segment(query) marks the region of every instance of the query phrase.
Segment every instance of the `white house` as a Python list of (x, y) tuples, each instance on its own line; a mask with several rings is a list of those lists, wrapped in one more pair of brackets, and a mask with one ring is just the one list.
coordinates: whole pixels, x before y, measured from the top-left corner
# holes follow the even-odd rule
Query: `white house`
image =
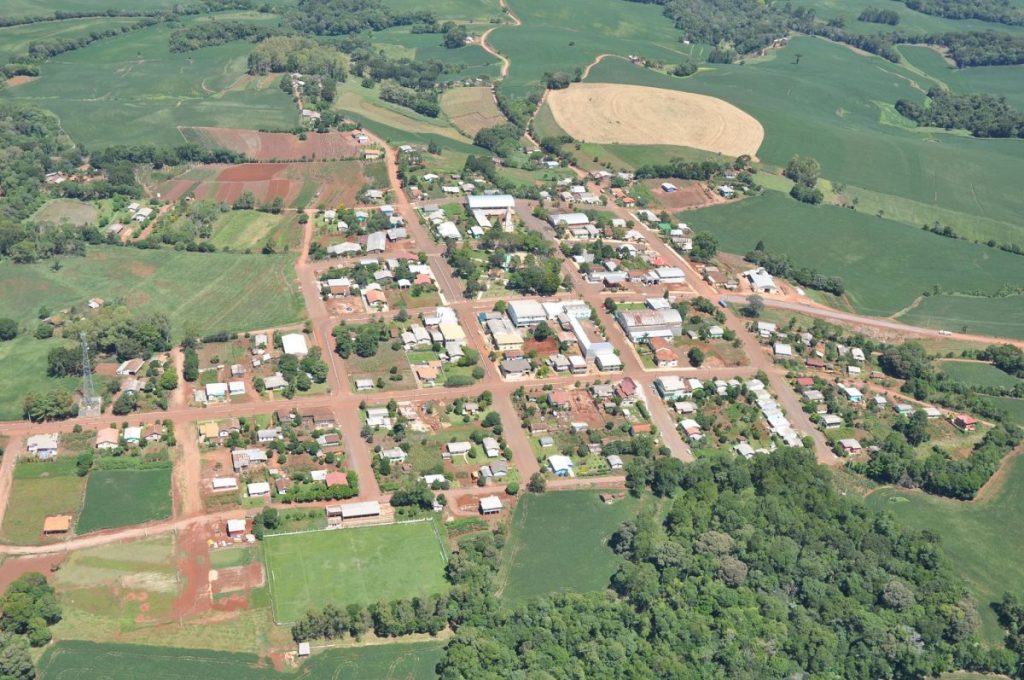
[(303, 357), (308, 354), (308, 349), (305, 337), (300, 333), (290, 333), (282, 336), (282, 344), (284, 353), (297, 356)]

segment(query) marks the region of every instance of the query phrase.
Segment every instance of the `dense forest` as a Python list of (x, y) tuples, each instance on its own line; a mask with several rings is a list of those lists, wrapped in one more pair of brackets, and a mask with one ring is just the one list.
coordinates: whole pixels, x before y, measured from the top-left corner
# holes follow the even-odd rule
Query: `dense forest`
[(379, 0), (300, 0), (296, 10), (289, 13), (286, 18), (289, 25), (301, 32), (316, 35), (343, 35), (357, 33), (368, 30), (378, 31), (395, 26), (419, 24), (434, 24), (436, 20), (431, 11), (397, 12), (387, 7)]
[(290, 36), (273, 36), (259, 43), (248, 57), (248, 72), (253, 75), (260, 75), (270, 73), (288, 73), (297, 72), (309, 75), (321, 75), (343, 82), (347, 76), (347, 60), (345, 56), (332, 47), (322, 45), (309, 38)]
[(828, 472), (818, 467), (807, 451), (786, 448), (748, 461), (732, 456), (703, 458), (687, 466), (671, 458), (657, 459), (649, 468), (649, 484), (670, 503), (663, 522), (648, 514), (623, 525), (612, 537), (610, 546), (627, 560), (612, 577), (613, 594), (557, 594), (505, 609), (484, 598), (470, 602), (487, 606), (483, 611), (460, 610), (455, 632), (440, 665), (442, 679), (537, 677), (574, 678), (764, 678), (797, 677), (922, 678), (960, 667), (1002, 669), (1014, 660), (1003, 654), (990, 654), (976, 644), (976, 611), (965, 589), (938, 552), (934, 535), (908, 532), (835, 491)]
[(908, 8), (923, 13), (953, 19), (975, 19), (1011, 25), (1024, 25), (1024, 10), (1007, 0), (901, 0)]
[(749, 252), (744, 256), (745, 260), (763, 268), (774, 276), (778, 276), (789, 279), (801, 286), (830, 293), (834, 295), (842, 295), (845, 289), (842, 279), (836, 276), (827, 276), (813, 269), (794, 266), (787, 255), (769, 253), (763, 248), (763, 244), (759, 244), (759, 248)]
[(922, 126), (939, 127), (947, 129), (964, 129), (979, 137), (1024, 137), (1024, 113), (1011, 108), (1005, 98), (984, 94), (957, 95), (938, 87), (929, 89), (927, 102), (924, 106), (903, 98), (895, 103), (896, 111)]
[(218, 21), (193, 24), (183, 28), (177, 29), (171, 33), (169, 40), (169, 51), (178, 53), (191, 51), (205, 47), (220, 45), (237, 40), (248, 40), (252, 42), (258, 42), (279, 33), (279, 29), (254, 25), (250, 23), (238, 21)]

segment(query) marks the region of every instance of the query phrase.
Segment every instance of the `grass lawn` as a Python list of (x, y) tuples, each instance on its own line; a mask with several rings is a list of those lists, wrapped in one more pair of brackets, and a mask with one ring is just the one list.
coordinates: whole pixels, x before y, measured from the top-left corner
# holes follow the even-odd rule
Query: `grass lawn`
[(234, 210), (222, 214), (213, 225), (213, 234), (210, 240), (219, 250), (228, 249), (235, 251), (244, 251), (250, 249), (254, 252), (259, 252), (268, 240), (277, 252), (282, 252), (300, 245), (302, 237), (302, 229), (295, 216), (285, 216), (249, 210)]
[[(415, 389), (416, 385), (409, 362), (403, 349), (391, 350), (390, 341), (383, 341), (379, 344), (377, 354), (371, 357), (360, 357), (353, 353), (345, 360), (349, 373), (353, 380), (358, 379), (369, 378), (375, 381), (378, 377), (382, 377), (384, 381), (383, 391)], [(391, 380), (390, 370), (391, 366), (397, 366), (401, 380)]]
[(170, 492), (171, 468), (139, 470), (96, 470), (89, 474), (84, 505), (76, 527), (76, 533), (82, 534), (97, 530), (130, 525), (170, 517), (172, 509), (172, 501)]
[(41, 304), (57, 310), (76, 305), (80, 307), (91, 297), (125, 301), (128, 305), (166, 313), (170, 317), (175, 334), (179, 336), (186, 321), (196, 323), (201, 334), (221, 330), (242, 331), (291, 323), (303, 318), (302, 301), (294, 280), (293, 258), (285, 255), (268, 256), (221, 253), (200, 253), (99, 246), (90, 248), (86, 258), (63, 257), (61, 270), (55, 273), (47, 263), (31, 265), (15, 265), (7, 261), (0, 263), (0, 316), (8, 316), (22, 322), (35, 318)]
[(1000, 644), (1002, 637), (990, 605), (1008, 591), (1020, 593), (1024, 588), (1024, 573), (1019, 566), (1024, 558), (1024, 529), (1018, 519), (1024, 510), (1024, 458), (1018, 456), (1004, 464), (1005, 468), (997, 473), (995, 488), (987, 489), (981, 500), (969, 503), (930, 496), (922, 492), (882, 489), (867, 497), (868, 505), (891, 512), (899, 521), (915, 529), (930, 529), (942, 537), (940, 549), (948, 558), (957, 572), (964, 578), (977, 601), (982, 624), (981, 633), (991, 644)]
[[(39, 340), (27, 334), (22, 334), (13, 340), (0, 343), (0, 386), (0, 420), (16, 420), (22, 418), (22, 404), (24, 396), (31, 391), (49, 391), (61, 385), (70, 390), (77, 389), (81, 378), (71, 377), (58, 379), (46, 377), (47, 355), (50, 350), (63, 344), (60, 339)], [(0, 308), (5, 303), (0, 298)]]
[(230, 547), (211, 551), (210, 556), (210, 564), (211, 568), (218, 569), (241, 566), (251, 563), (255, 556), (255, 550), (250, 548), (242, 547)]
[(44, 204), (31, 218), (37, 221), (58, 224), (66, 222), (75, 226), (82, 226), (95, 223), (99, 215), (99, 211), (94, 205), (71, 199), (53, 199)]
[(77, 476), (74, 456), (62, 456), (51, 462), (28, 462), (16, 464), (14, 477), (3, 525), (3, 535), (6, 542), (23, 545), (55, 541), (62, 538), (44, 539), (42, 535), (43, 522), (47, 516), (62, 514), (78, 515), (87, 479)]
[(991, 364), (978, 362), (956, 361), (941, 361), (937, 367), (951, 379), (964, 384), (971, 385), (1006, 387), (1012, 387), (1019, 383), (1019, 379), (1002, 371)]
[[(284, 128), (295, 126), (299, 114), (289, 97), (273, 83), (255, 80), (246, 76), (246, 58), (252, 48), (250, 43), (241, 40), (180, 55), (167, 51), (169, 35), (180, 26), (174, 21), (99, 41), (87, 47), (64, 54), (42, 65), (40, 79), (0, 92), (0, 97), (13, 98), (54, 111), (71, 137), (91, 150), (115, 144), (174, 145), (184, 141), (177, 126)], [(244, 15), (252, 22), (277, 21), (276, 16)], [(210, 17), (182, 20), (182, 24), (210, 21)]]
[[(815, 268), (824, 275), (842, 277), (849, 300), (858, 312), (887, 317), (912, 304), (919, 295), (937, 285), (944, 290), (980, 290), (994, 292), (1003, 286), (1009, 273), (1020, 269), (1019, 257), (980, 245), (938, 236), (885, 219), (847, 209), (802, 204), (786, 195), (769, 191), (763, 196), (687, 213), (687, 221), (698, 231), (711, 231), (719, 239), (722, 251), (744, 254), (762, 240), (769, 252), (788, 255), (795, 265)], [(980, 305), (960, 307), (962, 314), (970, 314), (972, 331), (986, 324), (1001, 324), (1011, 306)], [(917, 323), (915, 311), (899, 317), (902, 322)], [(988, 301), (988, 297), (961, 299)], [(1013, 298), (997, 298), (999, 302)]]
[(1009, 397), (985, 397), (984, 399), (990, 404), (1007, 412), (1009, 420), (1019, 426), (1024, 426), (1024, 399), (1013, 398)]
[[(221, 680), (272, 680), (292, 678), (297, 675), (279, 673), (254, 654), (222, 652), (203, 649), (186, 649), (113, 643), (100, 644), (76, 640), (59, 642), (47, 648), (38, 664), (38, 677), (42, 680), (90, 680), (101, 677), (105, 680), (135, 680), (144, 667), (146, 676), (160, 680), (190, 680), (194, 678), (217, 678)], [(317, 653), (302, 664), (301, 677), (308, 680), (406, 680), (414, 678), (420, 680), (435, 678), (434, 668), (443, 654), (443, 643), (436, 641), (397, 643), (329, 650)]]
[(512, 526), (502, 559), (503, 567), (499, 589), (504, 598), (514, 601), (559, 591), (587, 592), (606, 589), (611, 576), (621, 561), (607, 546), (607, 540), (621, 523), (634, 517), (639, 509), (639, 501), (628, 496), (609, 506), (600, 502), (596, 490), (582, 491), (562, 491), (524, 497), (516, 507), (512, 521)]
[(443, 571), (446, 558), (432, 522), (397, 524), (268, 537), (263, 544), (275, 618), (280, 623), (297, 621), (309, 608), (319, 608), (328, 603), (343, 606), (353, 603), (367, 605), (379, 601), (430, 595), (448, 590)]

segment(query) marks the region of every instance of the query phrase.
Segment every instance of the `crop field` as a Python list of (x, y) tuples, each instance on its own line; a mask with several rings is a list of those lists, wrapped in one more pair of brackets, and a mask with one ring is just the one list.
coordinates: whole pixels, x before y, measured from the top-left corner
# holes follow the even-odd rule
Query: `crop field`
[[(928, 297), (899, 317), (901, 321), (915, 325), (941, 329), (960, 330), (964, 327), (971, 333), (1018, 338), (1024, 338), (1024, 295), (991, 298), (956, 295), (936, 295)], [(1020, 271), (1020, 264), (1016, 261), (1008, 263), (1012, 268), (1000, 270), (1007, 272)]]
[(455, 126), (472, 138), (479, 130), (506, 122), (506, 119), (495, 103), (493, 94), (490, 87), (480, 86), (478, 87), (459, 87), (448, 90), (441, 96), (441, 106), (444, 113)]
[[(462, 81), (479, 78), (495, 80), (500, 76), (500, 61), (477, 44), (470, 44), (457, 49), (449, 49), (443, 46), (442, 41), (443, 36), (439, 34), (412, 33), (408, 27), (395, 27), (375, 34), (374, 46), (383, 50), (392, 58), (406, 57), (418, 61), (437, 61), (450, 66), (450, 72), (439, 75), (439, 82)], [(475, 27), (468, 27), (470, 34), (479, 34), (491, 26), (484, 25)], [(497, 11), (497, 4), (492, 6)]]
[(941, 538), (940, 548), (963, 578), (977, 601), (984, 636), (991, 644), (1001, 644), (1002, 635), (990, 605), (1008, 591), (1018, 593), (1024, 590), (1024, 573), (1019, 567), (1024, 557), (1024, 528), (1017, 519), (1024, 510), (1024, 458), (1017, 456), (1006, 463), (984, 490), (981, 499), (970, 503), (933, 497), (921, 492), (883, 489), (871, 494), (867, 500), (869, 506), (890, 512), (902, 523), (914, 529), (935, 531)]
[[(971, 19), (949, 19), (913, 11), (901, 3), (887, 3), (883, 6), (896, 12), (900, 20), (895, 30), (914, 32), (937, 33), (952, 31), (981, 31), (996, 30), (1000, 32), (1022, 34), (1022, 28)], [(843, 18), (848, 31), (860, 34), (871, 34), (892, 31), (894, 27), (883, 24), (859, 21), (858, 17), (864, 8), (880, 6), (870, 0), (815, 0), (811, 3), (807, 0), (797, 0), (793, 5), (813, 8), (818, 16), (824, 19)]]
[(597, 491), (587, 490), (525, 496), (517, 505), (502, 559), (503, 569), (499, 590), (504, 598), (513, 601), (564, 590), (580, 592), (603, 590), (608, 587), (609, 579), (621, 561), (607, 545), (607, 540), (620, 524), (634, 517), (639, 509), (639, 501), (628, 496), (609, 506), (600, 502)]
[(170, 490), (171, 478), (171, 468), (142, 470), (95, 470), (89, 474), (84, 505), (76, 527), (76, 534), (82, 534), (103, 529), (132, 525), (169, 517), (172, 510), (172, 502)]
[[(888, 316), (911, 304), (919, 295), (937, 285), (946, 290), (980, 289), (994, 292), (1003, 285), (1007, 273), (1020, 267), (1019, 257), (983, 246), (938, 236), (891, 221), (848, 209), (804, 205), (786, 195), (769, 191), (762, 197), (744, 200), (687, 214), (687, 219), (696, 231), (708, 230), (717, 236), (724, 251), (741, 254), (749, 252), (761, 240), (769, 252), (787, 254), (794, 264), (815, 268), (823, 274), (842, 277), (850, 304), (860, 312), (880, 316)], [(972, 310), (972, 330), (981, 328), (981, 323), (999, 323), (1004, 317), (982, 307)], [(920, 323), (909, 314), (900, 316), (900, 320), (909, 323)]]
[(66, 639), (48, 647), (38, 664), (38, 677), (42, 680), (92, 680), (101, 676), (104, 680), (133, 680), (139, 677), (139, 668), (146, 668), (146, 676), (158, 680), (191, 680), (197, 678), (217, 678), (221, 680), (283, 680), (300, 677), (304, 680), (410, 680), (426, 680), (437, 677), (434, 670), (443, 652), (443, 642), (395, 643), (343, 649), (330, 649), (316, 654), (304, 662), (300, 675), (279, 673), (265, 660), (253, 654), (111, 643), (103, 644)]
[(360, 146), (350, 133), (334, 132), (324, 133), (308, 132), (304, 140), (291, 133), (275, 133), (233, 128), (220, 128), (186, 127), (179, 130), (186, 140), (210, 148), (223, 148), (242, 153), (253, 160), (261, 161), (314, 160), (349, 159), (359, 156)]
[[(430, 10), (439, 20), (460, 20), (464, 21), (475, 20), (487, 21), (493, 18), (502, 18), (502, 14), (495, 3), (488, 0), (439, 0), (430, 4)], [(384, 0), (383, 4), (388, 7), (400, 12), (418, 11), (423, 7), (419, 0)]]
[[(61, 540), (61, 538), (45, 539), (42, 535), (43, 522), (47, 516), (65, 514), (76, 515), (79, 510), (86, 480), (77, 475), (74, 457), (68, 456), (46, 463), (38, 462), (17, 464), (14, 471), (14, 478), (3, 524), (2, 532), (6, 542), (22, 545)], [(13, 451), (8, 455), (17, 455)]]
[(1005, 411), (1010, 421), (1019, 426), (1024, 426), (1024, 399), (1013, 398), (1009, 397), (984, 397), (985, 401), (995, 407)]
[(219, 249), (229, 249), (235, 251), (245, 251), (250, 249), (254, 252), (259, 252), (265, 242), (269, 241), (278, 253), (297, 247), (302, 242), (302, 227), (298, 224), (296, 215), (275, 215), (258, 211), (242, 210), (232, 210), (221, 215), (213, 225), (213, 234), (210, 240)]
[(367, 181), (362, 161), (330, 161), (328, 162), (264, 163), (196, 166), (177, 176), (160, 183), (156, 188), (164, 200), (174, 201), (191, 191), (198, 200), (208, 199), (231, 205), (245, 192), (251, 192), (259, 205), (281, 198), (286, 207), (301, 208), (308, 203), (330, 205), (353, 205), (360, 189)]
[(502, 82), (503, 90), (521, 96), (543, 87), (545, 73), (561, 71), (572, 75), (576, 68), (585, 68), (600, 54), (609, 53), (638, 55), (673, 65), (689, 60), (689, 56), (703, 53), (707, 48), (703, 46), (685, 45), (680, 41), (681, 34), (656, 5), (612, 2), (593, 3), (586, 0), (562, 0), (556, 3), (543, 0), (509, 0), (508, 5), (523, 23), (523, 27), (501, 26), (492, 33), (489, 42), (496, 50), (511, 59), (511, 67), (507, 79)]
[(271, 590), (275, 619), (280, 623), (297, 621), (308, 609), (330, 603), (343, 607), (349, 604), (367, 605), (378, 601), (436, 594), (447, 590), (443, 567), (447, 559), (432, 522), (397, 524), (268, 537), (263, 544)]
[(244, 73), (251, 44), (241, 41), (184, 54), (171, 54), (167, 47), (172, 25), (159, 25), (94, 43), (87, 47), (55, 57), (41, 66), (41, 78), (0, 93), (0, 97), (15, 98), (53, 111), (74, 140), (93, 150), (114, 144), (174, 145), (182, 141), (178, 126), (285, 128), (296, 125), (299, 114), (288, 96), (268, 79), (254, 79)]
[(377, 95), (379, 88), (363, 88), (354, 78), (344, 83), (339, 83), (334, 107), (350, 118), (393, 143), (427, 143), (431, 136), (456, 142), (468, 150), (477, 148), (472, 146), (471, 141), (454, 128), (447, 120), (423, 116), (408, 109), (380, 100)]
[[(139, 20), (135, 18), (100, 17), (34, 23), (0, 28), (0, 59), (5, 63), (13, 58), (26, 54), (31, 43), (43, 40), (63, 39), (72, 40), (88, 35), (93, 30), (132, 24)], [(5, 3), (5, 16), (10, 16), (7, 11), (7, 3)]]
[[(853, 196), (858, 188), (890, 197), (892, 201), (934, 206), (959, 215), (961, 224), (969, 226), (975, 217), (985, 220), (963, 234), (984, 240), (1017, 241), (1024, 239), (1013, 181), (1023, 170), (1018, 140), (976, 139), (962, 134), (910, 127), (891, 108), (900, 97), (920, 102), (933, 81), (916, 68), (898, 65), (814, 38), (795, 38), (784, 48), (742, 65), (715, 65), (686, 78), (676, 78), (632, 65), (620, 59), (608, 59), (595, 66), (586, 82), (613, 82), (673, 89), (716, 96), (751, 114), (764, 126), (765, 138), (758, 154), (762, 161), (781, 167), (795, 154), (816, 158), (821, 164), (823, 177), (848, 185)], [(909, 222), (919, 229), (922, 222)], [(952, 221), (943, 215), (943, 224)]]
[[(110, 8), (124, 6), (124, 0), (5, 0), (4, 5), (5, 15), (13, 17), (32, 16), (50, 16), (57, 10), (72, 11), (102, 11)], [(175, 0), (132, 0), (130, 5), (133, 9), (144, 10), (170, 9), (179, 3)]]
[(690, 147), (733, 156), (745, 155), (755, 156), (764, 136), (763, 128), (756, 119), (723, 100), (708, 96), (647, 87), (618, 84), (581, 83), (562, 90), (550, 91), (547, 103), (557, 123), (575, 139), (602, 144), (654, 144)]
[(1021, 381), (1017, 378), (1004, 372), (991, 364), (977, 362), (952, 360), (939, 362), (938, 368), (952, 380), (968, 385), (1004, 387), (1012, 387)]
[(61, 271), (55, 273), (48, 264), (16, 265), (6, 262), (0, 263), (0, 316), (7, 316), (22, 322), (35, 318), (41, 304), (57, 311), (74, 305), (81, 306), (93, 296), (109, 300), (123, 299), (128, 305), (165, 313), (170, 317), (174, 332), (179, 335), (186, 321), (195, 322), (202, 334), (222, 330), (243, 331), (299, 321), (303, 315), (301, 299), (294, 281), (293, 257), (281, 255), (245, 255), (222, 253), (197, 253), (112, 247), (90, 247), (88, 256), (63, 258)]

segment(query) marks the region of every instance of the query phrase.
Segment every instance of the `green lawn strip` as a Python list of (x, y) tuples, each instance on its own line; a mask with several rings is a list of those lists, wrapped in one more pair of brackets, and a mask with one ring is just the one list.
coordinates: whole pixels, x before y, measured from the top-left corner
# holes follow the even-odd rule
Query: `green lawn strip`
[(949, 360), (951, 361), (940, 361), (937, 367), (951, 379), (964, 384), (991, 387), (1012, 387), (1021, 382), (1018, 378), (1008, 374), (991, 364), (985, 363)]

